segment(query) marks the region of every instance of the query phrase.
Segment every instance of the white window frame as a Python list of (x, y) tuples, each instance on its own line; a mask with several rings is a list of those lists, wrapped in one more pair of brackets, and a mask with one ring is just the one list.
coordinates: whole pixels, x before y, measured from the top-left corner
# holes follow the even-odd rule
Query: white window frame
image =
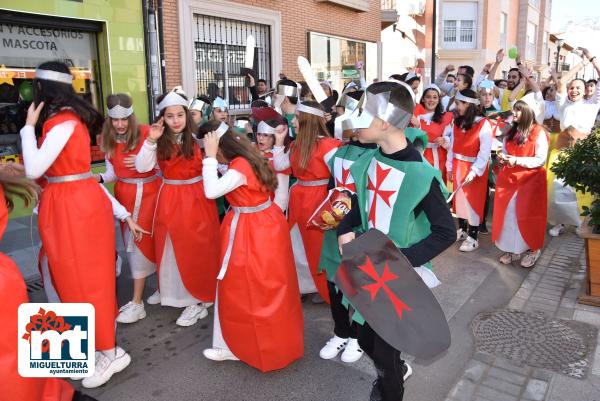
[(194, 54), (194, 42), (192, 26), (195, 14), (213, 15), (224, 18), (258, 23), (271, 26), (271, 70), (274, 78), (282, 69), (282, 32), (281, 13), (276, 11), (258, 7), (242, 5), (236, 2), (220, 0), (178, 0), (178, 7), (180, 44), (180, 58), (183, 89), (189, 94), (195, 95), (196, 88)]
[(507, 33), (508, 23), (507, 25), (508, 18), (508, 14), (504, 12), (500, 12), (500, 24), (499, 43), (499, 47), (503, 49), (507, 49), (508, 47), (507, 37), (508, 37)]
[[(537, 36), (538, 26), (532, 22), (528, 21), (526, 31), (526, 60), (537, 60)], [(533, 26), (533, 31), (532, 35), (530, 35), (530, 26)]]
[[(444, 18), (442, 26), (442, 41), (444, 49), (475, 49), (477, 45), (477, 20), (471, 19), (467, 20), (445, 19)], [(472, 41), (462, 41), (461, 38), (462, 34), (461, 33), (462, 27), (464, 22), (468, 22), (472, 22)], [(456, 22), (454, 33), (455, 41), (446, 41), (446, 23), (451, 21)]]

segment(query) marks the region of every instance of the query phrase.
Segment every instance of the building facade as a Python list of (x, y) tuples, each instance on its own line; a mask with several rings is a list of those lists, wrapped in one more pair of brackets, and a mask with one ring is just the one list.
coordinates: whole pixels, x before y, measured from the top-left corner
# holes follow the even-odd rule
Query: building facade
[[(503, 47), (508, 55), (509, 48), (515, 47), (519, 50), (522, 60), (538, 71), (547, 65), (549, 56), (547, 53), (550, 30), (551, 0), (439, 0), (438, 37), (439, 46), (437, 52), (442, 70), (447, 63), (457, 65), (470, 64), (479, 72), (486, 63), (494, 61), (497, 50)], [(509, 68), (514, 66), (514, 61), (506, 57), (497, 74), (496, 78), (506, 74)]]
[(340, 91), (345, 83), (358, 78), (356, 63), (364, 61), (368, 83), (378, 76), (380, 65), (378, 45), (382, 18), (380, 2), (359, 0), (335, 1), (298, 0), (293, 2), (265, 0), (242, 0), (238, 1), (214, 0), (209, 2), (202, 0), (163, 0), (163, 29), (166, 72), (165, 77), (168, 89), (180, 84), (188, 94), (199, 95), (221, 96), (227, 99), (234, 114), (236, 110), (247, 111), (249, 104), (249, 94), (246, 88), (245, 77), (240, 74), (240, 68), (244, 66), (246, 39), (250, 34), (255, 37), (254, 67), (260, 78), (266, 79), (268, 86), (272, 87), (282, 73), (290, 79), (299, 80), (303, 79), (297, 67), (297, 57), (301, 55), (307, 57), (319, 79), (329, 81), (336, 90)]

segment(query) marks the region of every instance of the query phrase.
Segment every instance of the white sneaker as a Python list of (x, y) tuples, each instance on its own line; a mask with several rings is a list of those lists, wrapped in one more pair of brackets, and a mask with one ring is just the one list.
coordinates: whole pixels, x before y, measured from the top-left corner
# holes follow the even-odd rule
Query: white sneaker
[(548, 231), (549, 235), (553, 237), (557, 237), (562, 233), (564, 232), (565, 228), (564, 224), (558, 224), (554, 226)]
[(521, 266), (525, 268), (529, 268), (533, 266), (539, 258), (541, 254), (541, 250), (533, 251), (529, 250), (526, 254), (521, 261)]
[(143, 301), (140, 305), (131, 301), (119, 309), (119, 314), (116, 320), (119, 323), (133, 323), (146, 317), (146, 313), (145, 311)]
[(467, 236), (467, 237), (462, 244), (459, 249), (461, 251), (466, 252), (470, 252), (475, 250), (479, 248), (478, 240), (475, 239), (469, 236)]
[(508, 252), (506, 252), (499, 258), (499, 262), (506, 265), (510, 264), (515, 261), (518, 261), (520, 258), (520, 254), (516, 254)]
[(157, 290), (149, 297), (148, 297), (146, 302), (151, 305), (161, 304), (161, 299), (159, 290)]
[(121, 348), (117, 346), (115, 359), (112, 360), (103, 353), (100, 354), (96, 362), (96, 367), (95, 372), (92, 376), (84, 378), (81, 385), (86, 388), (95, 388), (100, 386), (109, 381), (113, 374), (117, 373), (125, 369), (131, 363), (131, 357)]
[(208, 316), (208, 312), (205, 306), (195, 304), (197, 305), (192, 305), (185, 308), (176, 322), (177, 325), (185, 327), (190, 326), (194, 324), (199, 320)]
[(457, 241), (464, 241), (467, 237), (468, 236), (467, 232), (462, 229), (458, 229), (457, 232)]
[(201, 303), (201, 305), (208, 309), (210, 307), (214, 305), (214, 303), (210, 302), (205, 302)]
[(363, 351), (360, 347), (357, 339), (350, 338), (341, 356), (341, 361), (348, 363), (352, 363), (357, 361), (363, 356)]
[(403, 379), (405, 381), (413, 374), (413, 370), (411, 366), (405, 361), (404, 364), (406, 366), (406, 370), (404, 374)]
[(215, 361), (222, 361), (229, 360), (238, 361), (239, 359), (230, 351), (226, 349), (216, 348), (210, 348), (203, 351), (203, 355), (208, 359)]
[(334, 358), (338, 355), (338, 353), (344, 349), (348, 343), (348, 339), (344, 339), (334, 335), (326, 344), (320, 351), (319, 355), (322, 359), (326, 359), (326, 360)]

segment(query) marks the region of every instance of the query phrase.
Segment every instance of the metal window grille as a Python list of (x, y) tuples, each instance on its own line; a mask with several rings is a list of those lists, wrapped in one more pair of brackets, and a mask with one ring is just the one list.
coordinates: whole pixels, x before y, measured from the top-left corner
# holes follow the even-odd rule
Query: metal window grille
[(460, 42), (465, 43), (472, 43), (474, 40), (474, 21), (472, 20), (461, 20), (460, 29)]
[(444, 35), (444, 42), (456, 42), (457, 40), (457, 30), (456, 32), (457, 21), (455, 20), (444, 20), (444, 25), (443, 29)]
[(208, 95), (212, 100), (218, 96), (228, 101), (231, 109), (244, 109), (250, 106), (251, 96), (246, 84), (246, 78), (240, 74), (240, 69), (245, 65), (245, 52), (246, 38), (250, 35), (254, 36), (256, 43), (253, 68), (257, 73), (258, 77), (266, 80), (268, 86), (272, 87), (271, 54), (271, 26), (251, 22), (228, 19), (219, 17), (194, 14), (195, 30), (194, 50), (195, 58), (195, 74), (197, 95)]

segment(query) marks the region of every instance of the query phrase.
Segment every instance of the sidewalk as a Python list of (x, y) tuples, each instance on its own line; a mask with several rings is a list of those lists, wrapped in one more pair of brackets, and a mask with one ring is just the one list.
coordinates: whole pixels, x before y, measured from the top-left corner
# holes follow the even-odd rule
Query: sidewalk
[(573, 233), (567, 233), (550, 241), (536, 265), (530, 272), (505, 309), (479, 313), (471, 323), (471, 331), (476, 344), (474, 354), (467, 364), (461, 377), (447, 396), (446, 401), (599, 401), (600, 395), (600, 308), (577, 304), (577, 298), (585, 276), (585, 257), (584, 242)]

